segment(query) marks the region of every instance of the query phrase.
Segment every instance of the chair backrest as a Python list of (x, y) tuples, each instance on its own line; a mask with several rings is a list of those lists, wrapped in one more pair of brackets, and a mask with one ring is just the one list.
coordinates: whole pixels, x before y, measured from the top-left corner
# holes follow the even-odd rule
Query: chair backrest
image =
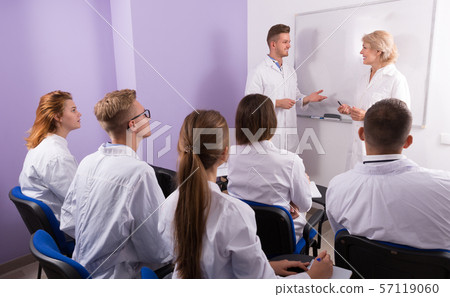
[(43, 229), (53, 237), (61, 251), (65, 254), (70, 256), (74, 249), (74, 241), (66, 241), (65, 235), (60, 229), (60, 224), (50, 207), (41, 201), (24, 195), (19, 186), (12, 188), (9, 194), (10, 200), (14, 203), (20, 214), (27, 228), (31, 234), (35, 233), (38, 229)]
[(274, 205), (269, 205), (242, 199), (241, 200), (246, 203), (254, 210), (257, 227), (257, 235), (259, 236), (263, 250), (267, 257), (270, 258), (277, 255), (294, 253), (296, 246), (296, 239), (294, 225), (292, 218), (288, 211), (282, 207)]
[(350, 235), (346, 229), (341, 229), (336, 233), (335, 242), (335, 259), (336, 265), (353, 271), (352, 278), (385, 279), (393, 279), (442, 278), (450, 278), (450, 252), (443, 250), (425, 250), (394, 244), (372, 240), (359, 236)]
[(152, 165), (151, 165), (155, 171), (155, 174), (157, 178), (158, 183), (162, 190), (165, 197), (167, 198), (171, 193), (175, 191), (177, 187), (176, 180), (176, 172), (172, 170)]
[(84, 279), (89, 278), (89, 272), (79, 263), (65, 256), (61, 253), (52, 237), (44, 230), (38, 230), (31, 236), (30, 243), (30, 249), (32, 254), (36, 257), (49, 279), (73, 279), (80, 278)]
[(147, 267), (142, 267), (141, 270), (141, 279), (158, 279), (158, 277), (156, 273), (154, 271)]

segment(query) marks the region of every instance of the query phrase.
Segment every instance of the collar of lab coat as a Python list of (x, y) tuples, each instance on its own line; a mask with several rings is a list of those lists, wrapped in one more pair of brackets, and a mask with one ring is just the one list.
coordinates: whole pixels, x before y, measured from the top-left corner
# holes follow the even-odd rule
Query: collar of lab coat
[(212, 191), (219, 193), (223, 193), (220, 190), (219, 186), (214, 182), (210, 181), (208, 181), (209, 187), (211, 190)]
[[(396, 70), (396, 66), (393, 64), (389, 64), (379, 69), (376, 74), (379, 72), (383, 75), (387, 75), (392, 76), (395, 74)], [(370, 72), (369, 70), (369, 74), (370, 76)]]
[(119, 145), (109, 146), (108, 147), (106, 143), (104, 143), (99, 147), (98, 151), (105, 155), (116, 156), (127, 156), (132, 157), (138, 160), (140, 160), (139, 156), (136, 153), (132, 148), (126, 145)]
[(363, 161), (376, 161), (391, 160), (406, 159), (406, 157), (404, 155), (400, 154), (387, 154), (383, 155), (369, 155), (363, 156)]
[(385, 160), (389, 160), (396, 159), (392, 162), (387, 162), (365, 163), (367, 164), (360, 163), (356, 164), (353, 170), (358, 173), (363, 174), (376, 175), (397, 174), (411, 170), (411, 168), (415, 167), (419, 168), (417, 164), (405, 156), (401, 154), (393, 154), (389, 155), (377, 155), (365, 156), (364, 159), (366, 161)]
[(67, 147), (68, 145), (67, 139), (63, 137), (56, 134), (51, 134), (45, 137), (46, 138), (50, 140), (52, 140), (61, 144), (62, 144)]

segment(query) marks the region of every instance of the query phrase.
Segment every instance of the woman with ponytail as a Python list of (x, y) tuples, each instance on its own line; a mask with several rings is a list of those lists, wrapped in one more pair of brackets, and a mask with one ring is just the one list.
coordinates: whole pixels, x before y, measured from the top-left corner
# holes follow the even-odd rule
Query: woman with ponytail
[(41, 97), (36, 113), (36, 118), (32, 127), (29, 132), (26, 145), (29, 150), (24, 162), (22, 171), (19, 178), (19, 183), (22, 191), (25, 195), (42, 201), (50, 207), (58, 220), (60, 219), (61, 207), (69, 187), (73, 179), (77, 168), (77, 164), (75, 159), (69, 151), (66, 138), (70, 131), (80, 128), (80, 121), (81, 113), (79, 113), (70, 93), (61, 91), (53, 91)]
[[(332, 275), (332, 263), (327, 253), (321, 253), (322, 261), (316, 261), (309, 270), (305, 267), (309, 264), (284, 260), (269, 263), (262, 249), (256, 230), (256, 223), (253, 210), (249, 206), (237, 199), (222, 193), (215, 182), (217, 169), (228, 158), (229, 136), (228, 126), (225, 119), (219, 112), (211, 110), (207, 111), (193, 111), (185, 120), (181, 129), (178, 144), (178, 189), (168, 197), (161, 208), (159, 229), (165, 241), (173, 246), (173, 256), (175, 265), (174, 278), (275, 278), (279, 275), (297, 278), (326, 278)], [(309, 271), (298, 274), (286, 270), (295, 266)]]

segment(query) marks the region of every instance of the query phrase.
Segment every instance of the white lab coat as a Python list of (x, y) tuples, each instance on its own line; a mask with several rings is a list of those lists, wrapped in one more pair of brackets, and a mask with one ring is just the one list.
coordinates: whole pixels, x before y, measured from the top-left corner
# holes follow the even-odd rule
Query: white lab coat
[[(361, 78), (357, 86), (355, 107), (360, 108), (366, 111), (375, 103), (383, 99), (395, 98), (404, 101), (410, 108), (411, 104), (410, 94), (407, 81), (404, 75), (399, 72), (394, 64), (390, 64), (377, 70), (371, 81), (369, 83), (370, 75), (370, 70), (367, 71)], [(362, 161), (362, 157), (366, 155), (364, 142), (359, 139), (358, 132), (359, 128), (363, 126), (363, 121), (353, 121), (352, 126), (351, 145), (347, 157), (346, 170), (353, 168), (357, 163)]]
[(424, 169), (402, 155), (379, 155), (377, 156), (366, 156), (365, 160), (398, 160), (389, 162), (357, 164), (354, 169), (334, 177), (330, 183), (326, 194), (327, 216), (334, 232), (346, 227), (350, 234), (363, 236), (371, 239), (384, 241), (411, 246), (424, 249), (450, 249), (450, 172)]
[[(252, 74), (248, 76), (245, 95), (256, 93), (262, 94), (268, 96), (272, 101), (275, 107), (276, 100), (287, 98), (295, 100), (299, 100), (298, 103), (303, 111), (308, 107), (303, 105), (303, 99), (306, 95), (302, 95), (297, 86), (297, 76), (294, 68), (283, 62), (281, 71), (269, 56), (266, 56), (263, 62), (259, 64)], [(298, 146), (299, 140), (297, 129), (297, 115), (295, 106), (289, 109), (275, 108), (278, 124), (276, 134), (272, 140), (276, 146), (290, 151), (295, 152)]]
[(39, 145), (32, 149), (27, 153), (19, 179), (19, 184), (24, 195), (41, 201), (47, 204), (54, 213), (57, 219), (60, 220), (61, 207), (70, 185), (75, 175), (77, 168), (77, 162), (70, 152), (68, 148), (67, 140), (64, 138), (55, 134), (51, 134), (41, 141)]
[(249, 145), (240, 145), (232, 147), (228, 162), (228, 185), (227, 189), (232, 196), (261, 203), (280, 206), (290, 211), (290, 201), (294, 202), (299, 208), (300, 216), (294, 220), (297, 241), (302, 238), (303, 228), (306, 224), (305, 213), (311, 208), (312, 202), (312, 197), (308, 180), (305, 171), (302, 159), (297, 155), (288, 151), (276, 148), (271, 141), (266, 140)]
[[(203, 278), (227, 279), (238, 278), (277, 278), (274, 272), (261, 248), (259, 238), (256, 234), (256, 223), (253, 210), (249, 206), (237, 199), (220, 192), (218, 185), (212, 182), (208, 182), (211, 193), (211, 202), (206, 227), (206, 233), (203, 237), (203, 241), (201, 261), (201, 267)], [(160, 220), (159, 229), (167, 243), (173, 246), (174, 242), (173, 227), (175, 212), (179, 197), (178, 189), (167, 198), (167, 202), (160, 208)], [(306, 272), (290, 276), (290, 278), (310, 278)], [(178, 278), (177, 265), (172, 278)]]
[(137, 155), (130, 147), (123, 145), (108, 146), (104, 144), (94, 153), (84, 158), (80, 164), (63, 205), (61, 217), (61, 229), (68, 234), (75, 238), (76, 242), (73, 259), (83, 265), (96, 278), (138, 278), (141, 265), (146, 265), (153, 269), (158, 268), (161, 263), (168, 261), (168, 248), (162, 244), (157, 228), (158, 220), (158, 208), (165, 200), (156, 178), (153, 168), (139, 159)]

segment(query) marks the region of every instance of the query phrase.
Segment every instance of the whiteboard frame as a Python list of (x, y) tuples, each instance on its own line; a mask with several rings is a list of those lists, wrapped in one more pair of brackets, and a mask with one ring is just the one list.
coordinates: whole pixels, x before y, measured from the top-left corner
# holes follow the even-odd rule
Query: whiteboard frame
[[(430, 72), (432, 56), (435, 26), (436, 20), (436, 10), (437, 2), (436, 0), (432, 0), (432, 11), (430, 31), (430, 38), (428, 54), (428, 60), (426, 77), (425, 82), (425, 93), (422, 123), (413, 125), (413, 127), (418, 128), (424, 129), (426, 126), (426, 121), (428, 106), (429, 87), (430, 79)], [(294, 18), (297, 19), (297, 17), (308, 15), (328, 12), (346, 9), (356, 8), (374, 5), (387, 3), (405, 1), (409, 0), (380, 0), (367, 3), (365, 2), (358, 5), (348, 5), (331, 8), (300, 13), (295, 14)], [(313, 117), (305, 115), (297, 114), (297, 117), (311, 118), (314, 119)], [(344, 119), (338, 122), (348, 123), (352, 122)], [(297, 29), (295, 26), (295, 36), (297, 36)], [(294, 71), (297, 71), (296, 67)]]

